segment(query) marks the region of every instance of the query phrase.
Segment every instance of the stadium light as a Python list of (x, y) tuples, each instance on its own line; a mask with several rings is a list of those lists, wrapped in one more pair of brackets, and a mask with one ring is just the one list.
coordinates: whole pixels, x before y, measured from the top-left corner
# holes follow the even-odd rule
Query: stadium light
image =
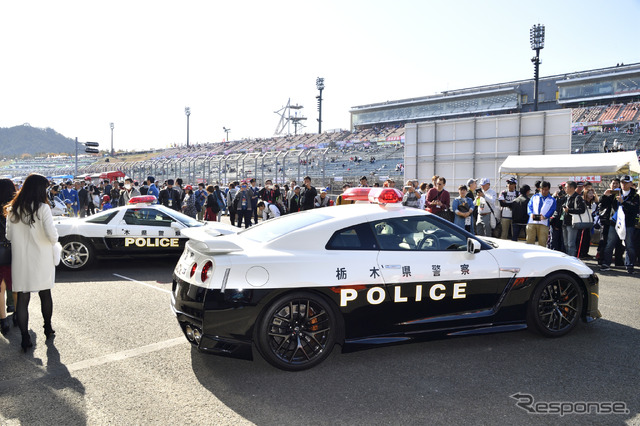
[(540, 50), (544, 48), (545, 30), (545, 25), (537, 24), (532, 27), (530, 31), (530, 37), (531, 49), (536, 51), (536, 56), (531, 59), (531, 60), (534, 65), (534, 111), (538, 111), (538, 96), (539, 76), (540, 54)]
[(113, 122), (110, 123), (111, 135), (111, 156), (114, 156), (113, 140), (113, 136), (114, 124)]
[(322, 92), (325, 87), (324, 84), (324, 78), (318, 77), (317, 76), (316, 83), (317, 89), (319, 90), (319, 94), (316, 98), (317, 100), (319, 117), (318, 118), (319, 128), (318, 133), (321, 134), (322, 122), (321, 113), (322, 115)]
[(232, 130), (230, 129), (229, 129), (223, 126), (223, 130), (226, 134), (226, 142), (229, 142), (229, 136), (228, 136), (230, 131)]
[(189, 118), (191, 113), (190, 111), (190, 107), (185, 107), (185, 112), (187, 119), (187, 141), (186, 145), (188, 149), (189, 146)]

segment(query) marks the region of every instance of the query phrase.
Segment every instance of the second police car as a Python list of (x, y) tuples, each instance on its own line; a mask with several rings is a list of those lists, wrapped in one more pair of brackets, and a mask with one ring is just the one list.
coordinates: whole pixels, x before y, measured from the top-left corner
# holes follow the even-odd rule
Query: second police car
[(466, 335), (532, 328), (546, 336), (562, 336), (574, 328), (580, 320), (589, 321), (598, 318), (598, 278), (584, 263), (574, 257), (534, 245), (474, 236), (447, 221), (418, 209), (403, 207), (399, 202), (403, 195), (393, 188), (354, 188), (342, 196), (348, 199), (368, 198), (373, 204), (357, 204), (318, 209), (288, 215), (267, 221), (236, 234), (228, 235), (196, 228), (183, 231), (190, 239), (174, 271), (172, 298), (172, 307), (187, 339), (202, 352), (251, 359), (253, 346), (273, 366), (287, 370), (301, 370), (315, 366), (328, 356), (336, 343), (346, 350), (413, 341), (436, 335)]
[(60, 267), (69, 270), (80, 270), (86, 268), (98, 257), (144, 257), (173, 256), (177, 258), (183, 250), (188, 238), (182, 234), (183, 229), (215, 225), (216, 229), (226, 228), (224, 224), (203, 223), (181, 213), (157, 204), (155, 196), (139, 196), (131, 199), (128, 205), (106, 210), (85, 218), (54, 217), (54, 221), (62, 248)]

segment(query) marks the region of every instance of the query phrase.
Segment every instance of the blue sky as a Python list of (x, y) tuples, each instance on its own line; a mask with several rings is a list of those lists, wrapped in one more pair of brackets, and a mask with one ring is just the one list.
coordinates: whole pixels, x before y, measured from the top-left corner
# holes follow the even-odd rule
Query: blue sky
[(223, 140), (223, 125), (231, 129), (230, 139), (270, 137), (278, 124), (277, 111), (291, 98), (292, 103), (303, 104), (308, 127), (302, 132), (317, 132), (316, 77), (324, 77), (323, 130), (349, 127), (349, 108), (355, 105), (436, 94), (443, 91), (533, 77), (528, 29), (539, 22), (546, 25), (546, 43), (541, 55), (541, 76), (639, 62), (637, 21), (640, 16), (640, 1), (620, 0), (612, 7), (597, 1), (353, 1), (184, 1), (117, 1), (103, 2), (35, 0), (0, 4), (0, 50), (3, 60), (0, 69), (0, 128), (28, 123), (36, 127), (50, 127), (66, 136), (100, 142), (103, 148), (110, 144), (109, 122), (114, 122), (114, 149), (161, 148), (186, 141), (185, 105), (191, 107), (190, 143)]

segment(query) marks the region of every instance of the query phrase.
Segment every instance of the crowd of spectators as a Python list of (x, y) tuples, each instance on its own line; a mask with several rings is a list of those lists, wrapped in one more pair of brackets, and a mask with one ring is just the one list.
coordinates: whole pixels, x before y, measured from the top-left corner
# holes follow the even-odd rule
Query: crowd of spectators
[(562, 184), (552, 194), (550, 182), (538, 181), (533, 189), (527, 184), (517, 189), (517, 180), (511, 177), (506, 180), (507, 188), (498, 195), (492, 188), (490, 178), (469, 179), (466, 185), (460, 185), (457, 189), (457, 197), (453, 198), (445, 188), (446, 178), (434, 175), (431, 183), (419, 184), (417, 180), (408, 180), (403, 189), (403, 202), (405, 206), (423, 209), (446, 219), (473, 234), (516, 241), (523, 236), (527, 244), (536, 244), (584, 259), (592, 258), (588, 253), (594, 231), (599, 230), (600, 235), (595, 258), (602, 271), (610, 271), (613, 262), (615, 267), (624, 267), (629, 274), (634, 274), (640, 252), (640, 200), (636, 185), (629, 176), (612, 179), (609, 187), (599, 197), (590, 182), (568, 181)]

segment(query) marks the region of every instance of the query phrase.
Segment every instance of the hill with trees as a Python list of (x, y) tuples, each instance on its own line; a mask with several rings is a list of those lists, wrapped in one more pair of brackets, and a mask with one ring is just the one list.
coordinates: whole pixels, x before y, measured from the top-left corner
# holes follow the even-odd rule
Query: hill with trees
[(24, 154), (37, 155), (45, 155), (51, 153), (75, 153), (75, 141), (58, 133), (54, 130), (50, 128), (41, 128), (31, 127), (27, 122), (24, 125), (7, 128), (0, 128), (0, 156), (9, 157), (18, 157)]

